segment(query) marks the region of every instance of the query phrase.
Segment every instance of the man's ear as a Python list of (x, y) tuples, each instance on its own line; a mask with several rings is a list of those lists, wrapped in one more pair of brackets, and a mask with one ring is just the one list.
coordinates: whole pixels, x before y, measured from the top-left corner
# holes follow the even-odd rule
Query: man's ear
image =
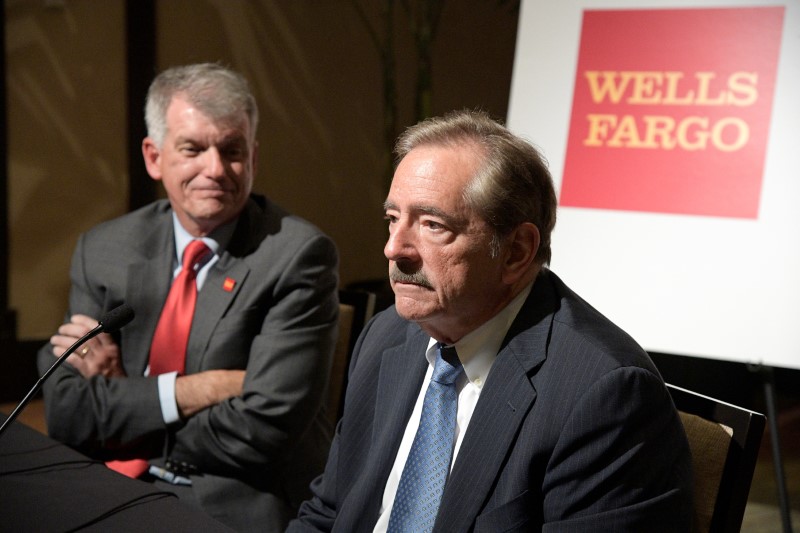
[(153, 139), (147, 136), (142, 142), (142, 153), (146, 169), (151, 178), (155, 180), (161, 180), (162, 176), (160, 161), (161, 155), (160, 150)]
[(525, 222), (516, 227), (506, 239), (506, 247), (504, 260), (503, 281), (509, 284), (514, 284), (526, 276), (535, 266), (535, 259), (541, 240), (539, 230), (533, 223)]

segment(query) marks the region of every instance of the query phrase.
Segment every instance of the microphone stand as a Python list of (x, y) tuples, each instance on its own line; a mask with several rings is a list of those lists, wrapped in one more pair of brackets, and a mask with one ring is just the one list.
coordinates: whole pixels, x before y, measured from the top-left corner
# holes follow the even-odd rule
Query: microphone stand
[(48, 378), (66, 359), (70, 355), (80, 346), (103, 331), (105, 327), (100, 322), (96, 327), (80, 338), (63, 353), (55, 362), (39, 379), (33, 387), (3, 423), (0, 427), (0, 438), (11, 423), (17, 418), (19, 414), (38, 392), (44, 383)]

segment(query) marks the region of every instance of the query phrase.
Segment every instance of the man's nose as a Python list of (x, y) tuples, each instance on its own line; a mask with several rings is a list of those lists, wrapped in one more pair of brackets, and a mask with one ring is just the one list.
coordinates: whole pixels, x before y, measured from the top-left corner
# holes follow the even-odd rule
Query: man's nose
[(205, 171), (209, 178), (217, 178), (224, 177), (225, 173), (225, 163), (221, 154), (218, 148), (212, 146), (206, 150), (205, 157)]
[(384, 249), (385, 257), (391, 261), (406, 260), (417, 261), (418, 255), (415, 237), (413, 227), (406, 224), (401, 224), (399, 221), (391, 227), (389, 236)]

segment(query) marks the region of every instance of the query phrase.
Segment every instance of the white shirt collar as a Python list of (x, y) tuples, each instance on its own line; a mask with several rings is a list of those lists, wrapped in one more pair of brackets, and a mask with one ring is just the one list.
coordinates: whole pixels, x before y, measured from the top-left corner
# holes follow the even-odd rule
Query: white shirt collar
[[(227, 245), (232, 237), (236, 223), (236, 219), (216, 229), (207, 236), (202, 238), (203, 242), (213, 251), (214, 256), (218, 256)], [(172, 212), (175, 241), (176, 255), (174, 259), (176, 265), (180, 266), (183, 252), (190, 242), (196, 238), (189, 233), (181, 224), (177, 217), (176, 212)]]
[[(456, 350), (464, 368), (464, 373), (469, 381), (478, 387), (482, 387), (496, 358), (503, 340), (532, 289), (533, 282), (522, 290), (509, 304), (493, 317), (455, 343)], [(431, 337), (426, 353), (426, 357), (430, 365), (434, 365), (436, 357), (436, 344), (439, 342)]]

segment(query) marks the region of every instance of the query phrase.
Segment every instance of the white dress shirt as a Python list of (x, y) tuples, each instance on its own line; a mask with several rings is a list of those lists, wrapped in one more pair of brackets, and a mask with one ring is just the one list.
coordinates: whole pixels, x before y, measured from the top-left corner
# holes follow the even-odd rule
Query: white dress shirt
[[(494, 317), (455, 343), (455, 347), (464, 370), (455, 383), (458, 394), (458, 402), (451, 469), (455, 461), (482, 389), (505, 336), (530, 292), (532, 284), (530, 284)], [(394, 464), (387, 480), (383, 495), (379, 518), (374, 529), (374, 533), (386, 533), (393, 504), (404, 466), (408, 456), (420, 422), (423, 402), (435, 363), (437, 340), (431, 338), (425, 355), (429, 364), (415, 406), (405, 430)]]

